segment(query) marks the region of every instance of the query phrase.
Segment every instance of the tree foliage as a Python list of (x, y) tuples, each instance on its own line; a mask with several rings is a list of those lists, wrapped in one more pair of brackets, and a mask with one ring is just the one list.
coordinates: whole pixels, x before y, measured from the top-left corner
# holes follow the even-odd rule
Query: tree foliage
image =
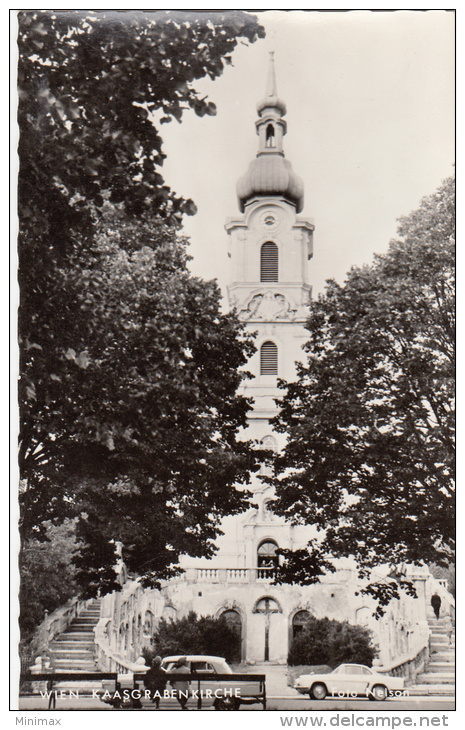
[[(287, 388), (275, 426), (289, 435), (287, 446), (276, 462), (277, 512), (298, 523), (315, 524), (321, 531), (321, 539), (311, 544), (308, 552), (298, 560), (305, 582), (317, 581), (322, 561), (341, 556), (353, 556), (365, 575), (378, 563), (449, 563), (454, 545), (454, 267), (454, 181), (450, 178), (412, 214), (400, 220), (397, 240), (392, 241), (387, 254), (375, 258), (373, 265), (351, 269), (343, 286), (329, 280), (325, 294), (312, 305), (308, 325), (307, 362), (299, 366), (297, 382), (281, 385)], [(284, 564), (281, 579), (291, 581), (295, 559)]]
[(372, 635), (370, 631), (363, 627), (326, 618), (320, 619), (310, 617), (306, 626), (292, 640), (288, 656), (288, 662), (289, 666), (302, 665), (327, 665), (334, 668), (343, 663), (359, 663), (370, 667), (378, 652), (372, 644)]
[(46, 243), (64, 249), (76, 228), (82, 230), (84, 220), (100, 209), (107, 194), (112, 203), (124, 205), (127, 211), (139, 215), (147, 211), (178, 220), (183, 212), (193, 213), (193, 204), (178, 197), (165, 185), (159, 169), (163, 162), (162, 140), (152, 118), (155, 113), (161, 113), (160, 123), (181, 119), (184, 111), (191, 108), (200, 116), (216, 114), (216, 106), (196, 91), (191, 83), (207, 75), (213, 80), (220, 75), (239, 39), (252, 42), (265, 33), (254, 17), (239, 11), (209, 13), (156, 11), (27, 11), (19, 13), (19, 90), (20, 162), (19, 195), (23, 203), (21, 232), (36, 237), (39, 229)]
[(240, 645), (240, 638), (234, 628), (230, 626), (224, 617), (215, 618), (211, 616), (198, 616), (192, 610), (186, 617), (173, 621), (168, 621), (161, 619), (156, 631), (153, 636), (151, 642), (153, 649), (153, 656), (158, 655), (162, 656), (198, 654), (224, 657), (228, 662), (232, 663), (240, 661), (241, 650)]
[(128, 11), (27, 11), (19, 13), (19, 271), (20, 409), (21, 530), (24, 539), (45, 537), (44, 522), (76, 515), (80, 549), (78, 580), (91, 593), (115, 588), (115, 541), (123, 542), (125, 563), (152, 583), (171, 574), (180, 553), (211, 555), (221, 516), (243, 508), (244, 496), (231, 486), (246, 481), (255, 461), (248, 448), (236, 439), (249, 405), (235, 394), (251, 347), (234, 315), (221, 315), (217, 285), (190, 276), (187, 266), (186, 242), (177, 231), (183, 213), (194, 213), (193, 203), (178, 197), (165, 185), (160, 170), (164, 155), (154, 114), (163, 115), (159, 123), (180, 118), (188, 107), (200, 115), (215, 113), (214, 105), (195, 91), (192, 82), (206, 75), (217, 78), (239, 39), (252, 42), (264, 33), (252, 15), (234, 11), (210, 14)]
[(77, 532), (84, 544), (78, 557), (81, 583), (95, 588), (116, 588), (114, 540), (122, 542), (128, 569), (146, 577), (148, 583), (169, 575), (180, 554), (211, 555), (220, 517), (244, 509), (246, 497), (232, 486), (247, 480), (255, 458), (247, 443), (236, 440), (239, 428), (245, 426), (249, 401), (235, 394), (243, 376), (239, 372), (253, 346), (241, 336), (241, 326), (233, 315), (220, 315), (220, 292), (214, 282), (203, 282), (188, 273), (183, 240), (164, 224), (128, 223), (111, 216), (99, 240), (100, 249), (88, 266), (62, 273), (60, 307), (48, 312), (48, 325), (62, 333), (59, 355), (54, 357), (38, 348), (33, 348), (23, 375), (38, 384), (24, 406), (25, 421), (29, 426), (28, 440), (22, 439), (22, 469), (28, 483), (21, 496), (23, 534), (34, 533), (45, 518), (61, 518), (65, 513), (78, 514)]
[(49, 522), (44, 525), (46, 540), (39, 541), (34, 539), (26, 540), (20, 548), (19, 563), (21, 580), (20, 591), (20, 610), (19, 621), (22, 638), (26, 639), (31, 636), (34, 630), (44, 620), (45, 612), (51, 613), (78, 593), (78, 584), (76, 580), (76, 569), (73, 563), (74, 556), (78, 553), (80, 545), (75, 533), (75, 522), (69, 519), (57, 526)]

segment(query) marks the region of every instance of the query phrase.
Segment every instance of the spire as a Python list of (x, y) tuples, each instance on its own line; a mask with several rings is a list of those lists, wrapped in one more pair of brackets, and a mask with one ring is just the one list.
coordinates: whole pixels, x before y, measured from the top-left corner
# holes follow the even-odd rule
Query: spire
[(270, 56), (267, 81), (266, 90), (266, 97), (270, 97), (277, 96), (276, 76), (275, 72), (274, 59), (274, 51), (270, 51)]
[(257, 110), (260, 116), (265, 109), (277, 110), (280, 116), (284, 116), (286, 113), (286, 107), (284, 102), (278, 97), (274, 59), (274, 51), (270, 51), (270, 55), (267, 79), (265, 95), (264, 99), (257, 105)]
[(274, 62), (274, 52), (271, 51), (269, 63), (265, 97), (257, 106), (259, 117), (255, 124), (259, 139), (256, 159), (251, 163), (247, 172), (238, 182), (237, 189), (240, 209), (243, 213), (246, 204), (257, 197), (279, 196), (284, 198), (296, 206), (296, 212), (300, 214), (303, 204), (303, 184), (299, 177), (293, 172), (290, 162), (284, 159), (283, 138), (286, 133), (286, 121), (282, 118), (286, 113), (286, 107), (283, 101), (278, 97)]

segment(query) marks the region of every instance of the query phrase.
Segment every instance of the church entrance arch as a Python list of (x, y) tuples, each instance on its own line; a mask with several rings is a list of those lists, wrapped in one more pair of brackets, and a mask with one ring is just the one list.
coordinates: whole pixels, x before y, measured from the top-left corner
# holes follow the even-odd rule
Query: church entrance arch
[(292, 619), (292, 639), (295, 639), (306, 627), (309, 623), (311, 616), (310, 612), (306, 610), (301, 610), (296, 612)]
[(257, 601), (252, 613), (262, 615), (264, 619), (264, 662), (269, 661), (270, 653), (270, 623), (272, 614), (283, 613), (279, 604), (275, 599), (268, 596), (266, 596)]
[(230, 658), (232, 662), (240, 662), (242, 658), (242, 620), (239, 612), (233, 609), (227, 609), (221, 613), (221, 617), (224, 618), (228, 626), (235, 636), (235, 640), (230, 652)]

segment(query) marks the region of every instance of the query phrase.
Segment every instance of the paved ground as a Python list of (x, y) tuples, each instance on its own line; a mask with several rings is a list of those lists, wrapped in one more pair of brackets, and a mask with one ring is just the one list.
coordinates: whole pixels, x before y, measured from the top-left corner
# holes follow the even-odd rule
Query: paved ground
[[(346, 710), (380, 712), (392, 711), (396, 712), (403, 711), (455, 711), (455, 697), (427, 696), (419, 696), (390, 699), (383, 702), (373, 702), (362, 698), (354, 700), (327, 699), (323, 701), (315, 701), (299, 694), (287, 684), (287, 670), (286, 666), (256, 665), (249, 668), (249, 673), (266, 674), (267, 680), (267, 709), (271, 711), (287, 710), (300, 711), (342, 711)], [(99, 700), (80, 696), (79, 699), (58, 699), (56, 711), (65, 711), (88, 710), (113, 711), (112, 708)], [(48, 701), (40, 697), (22, 697), (19, 701), (19, 710), (47, 710)], [(161, 703), (161, 710), (171, 711), (180, 709), (175, 699)], [(241, 707), (241, 711), (261, 711), (261, 705)], [(195, 701), (189, 700), (189, 709), (195, 710)], [(148, 706), (141, 711), (154, 711), (154, 706)], [(205, 708), (205, 711), (214, 711), (213, 708)]]
[[(336, 700), (312, 701), (306, 698), (268, 698), (267, 711), (293, 711), (297, 712), (322, 711), (390, 712), (417, 711), (428, 712), (453, 712), (455, 708), (454, 698), (440, 697), (418, 697), (388, 700), (382, 703), (362, 699), (346, 701)], [(59, 700), (55, 711), (115, 711), (109, 706), (97, 700), (82, 698), (78, 701), (74, 700)], [(47, 701), (39, 698), (25, 697), (19, 700), (19, 710), (26, 711), (47, 711)], [(180, 707), (170, 701), (166, 705), (162, 705), (159, 711), (180, 711)], [(240, 711), (262, 711), (260, 704), (246, 707), (242, 707)], [(130, 712), (139, 711), (156, 711), (153, 706), (142, 710), (130, 710)], [(191, 705), (188, 709), (195, 712), (195, 706)], [(201, 711), (214, 711), (212, 707)], [(12, 706), (12, 710), (18, 708)]]

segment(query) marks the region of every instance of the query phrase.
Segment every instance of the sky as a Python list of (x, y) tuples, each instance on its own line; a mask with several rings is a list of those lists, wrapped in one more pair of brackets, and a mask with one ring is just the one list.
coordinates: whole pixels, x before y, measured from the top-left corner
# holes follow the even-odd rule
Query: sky
[(454, 13), (442, 10), (369, 12), (363, 11), (265, 11), (257, 13), (266, 30), (266, 38), (248, 46), (239, 44), (233, 54), (233, 66), (227, 66), (221, 78), (197, 80), (195, 87), (217, 105), (217, 116), (198, 118), (192, 110), (185, 113), (181, 125), (176, 122), (161, 126), (166, 161), (163, 170), (166, 181), (180, 196), (193, 199), (199, 211), (195, 217), (183, 219), (186, 234), (191, 238), (192, 272), (207, 279), (216, 278), (223, 290), (230, 279), (225, 219), (239, 216), (235, 186), (259, 148), (255, 128), (257, 102), (264, 96), (270, 51), (274, 51), (278, 94), (286, 102), (288, 131), (284, 141), (285, 155), (304, 182), (305, 196), (301, 217), (310, 218), (315, 225), (313, 260), (309, 263), (314, 297), (324, 290), (326, 280), (331, 277), (342, 283), (351, 266), (371, 263), (374, 253), (386, 252), (390, 239), (396, 235), (397, 219), (417, 208), (423, 196), (432, 194), (453, 171), (454, 155), (455, 82)]

